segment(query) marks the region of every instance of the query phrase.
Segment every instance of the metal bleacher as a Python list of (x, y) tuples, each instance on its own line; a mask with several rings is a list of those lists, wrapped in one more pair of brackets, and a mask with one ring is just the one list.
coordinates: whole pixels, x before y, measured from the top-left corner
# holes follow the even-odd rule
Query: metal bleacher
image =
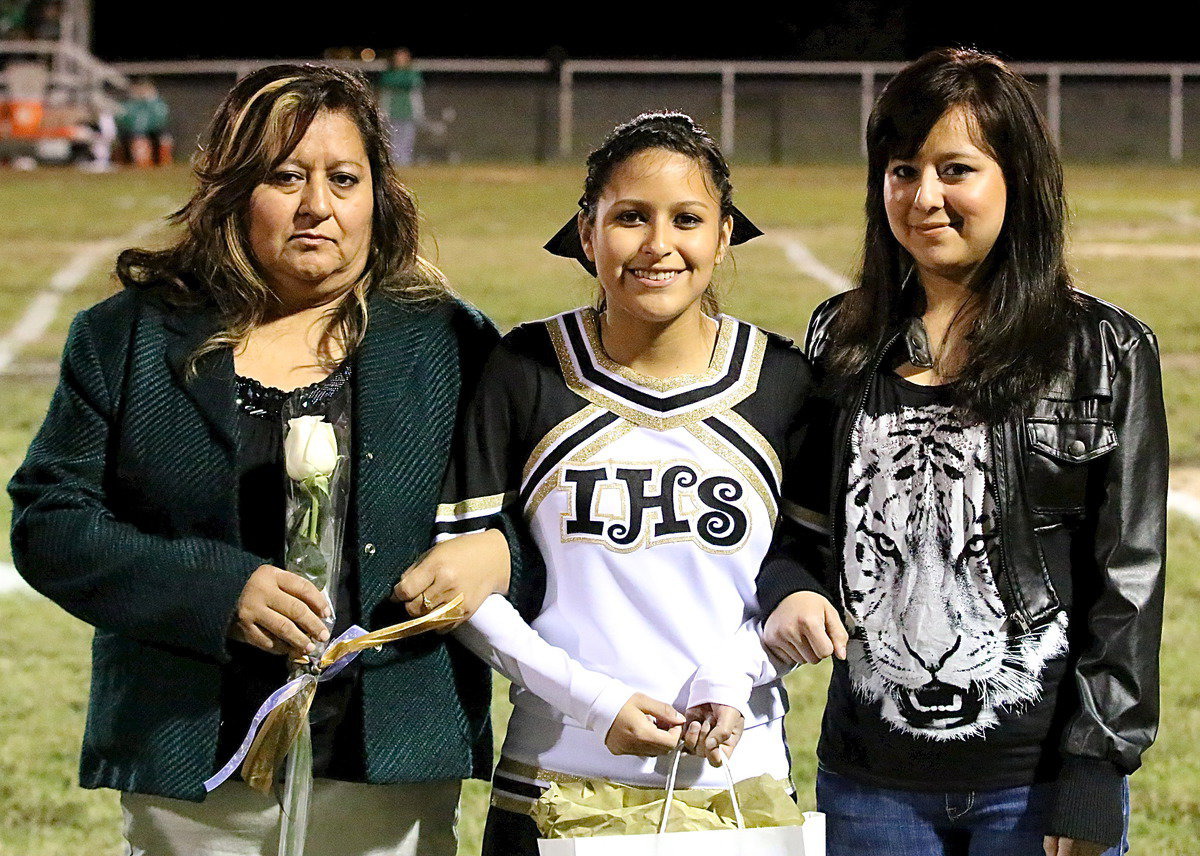
[(128, 88), (129, 82), (126, 76), (93, 56), (87, 48), (90, 37), (90, 9), (86, 0), (63, 0), (58, 8), (60, 13), (49, 27), (12, 28), (0, 41), (0, 161), (65, 162), (70, 156), (72, 141), (77, 138), (80, 127), (92, 122), (99, 113), (114, 113), (119, 98)]

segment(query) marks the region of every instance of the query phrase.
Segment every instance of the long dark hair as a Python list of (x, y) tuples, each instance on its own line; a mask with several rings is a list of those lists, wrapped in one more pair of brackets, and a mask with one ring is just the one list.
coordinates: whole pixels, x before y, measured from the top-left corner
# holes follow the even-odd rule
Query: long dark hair
[[(597, 203), (614, 170), (626, 160), (646, 150), (661, 149), (677, 153), (693, 159), (702, 167), (719, 203), (722, 218), (734, 214), (733, 190), (728, 163), (712, 136), (688, 115), (680, 112), (658, 111), (644, 113), (616, 127), (587, 158), (587, 174), (581, 199), (582, 217), (589, 226), (594, 224)], [(708, 315), (716, 314), (720, 308), (714, 286), (711, 281), (702, 298), (702, 308)]]
[(401, 299), (434, 299), (448, 293), (442, 273), (418, 255), (418, 216), (414, 198), (394, 174), (389, 156), (387, 133), (376, 108), (371, 87), (362, 75), (319, 64), (277, 64), (257, 70), (240, 79), (221, 103), (193, 162), (197, 185), (189, 201), (169, 218), (185, 230), (172, 245), (163, 250), (127, 249), (119, 255), (115, 273), (126, 286), (160, 288), (175, 305), (216, 304), (223, 328), (200, 347), (190, 363), (209, 351), (237, 344), (268, 317), (278, 299), (264, 278), (249, 246), (245, 216), (252, 191), (294, 150), (320, 111), (341, 113), (353, 121), (360, 133), (369, 160), (373, 189), (372, 232), (365, 269), (352, 288), (353, 299), (342, 300), (330, 318), (320, 349), (327, 360), (334, 337), (349, 354), (361, 341), (367, 325), (367, 295), (375, 288)]
[(995, 56), (975, 50), (948, 48), (929, 52), (902, 70), (883, 90), (870, 115), (867, 132), (868, 161), (865, 240), (859, 285), (845, 297), (834, 322), (829, 364), (833, 381), (845, 383), (868, 369), (885, 336), (914, 313), (913, 296), (901, 288), (914, 262), (891, 232), (885, 210), (883, 182), (889, 160), (913, 158), (938, 120), (950, 109), (965, 109), (976, 144), (996, 160), (1005, 178), (1008, 196), (1004, 223), (993, 248), (970, 283), (976, 310), (964, 335), (968, 351), (954, 387), (958, 406), (973, 418), (996, 422), (1031, 402), (1062, 369), (1067, 340), (1061, 333), (1077, 305), (1064, 257), (1065, 202), (1059, 157), (1027, 84)]

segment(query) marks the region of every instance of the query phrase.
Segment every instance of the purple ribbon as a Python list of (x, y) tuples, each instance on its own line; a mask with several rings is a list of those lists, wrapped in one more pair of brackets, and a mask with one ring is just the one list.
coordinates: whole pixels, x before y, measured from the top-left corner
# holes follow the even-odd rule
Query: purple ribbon
[[(318, 675), (304, 674), (290, 680), (270, 695), (259, 708), (253, 718), (246, 736), (232, 758), (215, 774), (203, 783), (206, 792), (210, 792), (228, 779), (237, 769), (245, 758), (266, 716), (277, 707), (294, 696), (308, 683), (325, 681), (335, 676), (361, 653), (356, 651), (347, 654), (335, 661)], [(354, 624), (330, 644), (331, 646), (341, 642), (356, 639), (369, 632)]]

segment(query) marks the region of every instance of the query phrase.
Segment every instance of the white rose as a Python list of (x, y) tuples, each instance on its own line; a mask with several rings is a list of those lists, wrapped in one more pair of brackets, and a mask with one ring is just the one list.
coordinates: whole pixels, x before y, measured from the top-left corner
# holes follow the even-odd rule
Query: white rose
[(284, 441), (286, 469), (289, 477), (298, 482), (317, 476), (331, 476), (338, 462), (339, 454), (334, 426), (319, 416), (302, 416), (288, 420), (287, 433)]

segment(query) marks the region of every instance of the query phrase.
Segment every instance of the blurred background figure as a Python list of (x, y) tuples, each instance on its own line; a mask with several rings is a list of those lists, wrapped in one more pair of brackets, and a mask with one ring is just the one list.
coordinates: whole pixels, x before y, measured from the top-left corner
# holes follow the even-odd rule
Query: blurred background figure
[(27, 40), (56, 41), (63, 36), (63, 6), (61, 0), (0, 0), (0, 40), (22, 41)]
[(63, 9), (60, 0), (47, 0), (39, 4), (31, 4), (34, 8), (32, 18), (29, 22), (31, 35), (35, 40), (56, 41), (61, 38), (63, 31)]
[(115, 117), (120, 105), (101, 91), (92, 94), (88, 104), (73, 129), (71, 162), (85, 172), (109, 172), (112, 168), (112, 155), (118, 135)]
[(25, 0), (0, 0), (0, 39), (23, 39), (28, 38), (28, 32), (26, 28), (26, 23), (30, 4)]
[(162, 165), (172, 162), (173, 142), (168, 130), (169, 112), (167, 104), (161, 97), (153, 81), (148, 78), (141, 78), (133, 82), (127, 99), (121, 103), (116, 119), (117, 137), (121, 161), (139, 167)]
[(382, 73), (380, 80), (380, 108), (388, 120), (391, 138), (391, 152), (394, 163), (398, 166), (410, 166), (413, 162), (417, 128), (424, 118), (423, 88), (424, 84), (421, 72), (412, 66), (412, 54), (407, 48), (402, 47), (394, 50), (389, 60), (389, 68)]

